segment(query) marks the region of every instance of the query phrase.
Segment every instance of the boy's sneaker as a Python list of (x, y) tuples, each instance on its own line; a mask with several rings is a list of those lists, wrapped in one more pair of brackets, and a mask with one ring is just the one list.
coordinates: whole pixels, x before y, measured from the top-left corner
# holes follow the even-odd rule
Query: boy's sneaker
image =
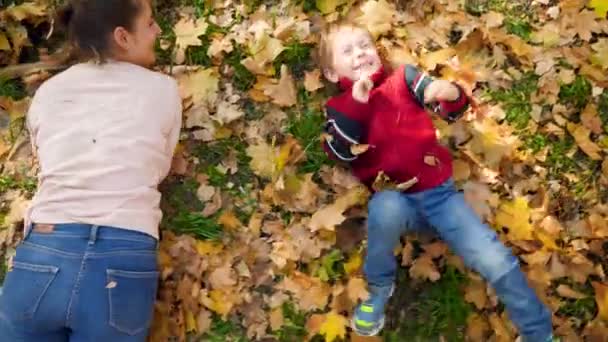
[(387, 286), (377, 286), (369, 285), (368, 289), (369, 293), (369, 298), (357, 306), (353, 315), (351, 323), (352, 328), (358, 335), (367, 336), (375, 336), (381, 331), (384, 326), (385, 320), (385, 306), (394, 291), (394, 284)]

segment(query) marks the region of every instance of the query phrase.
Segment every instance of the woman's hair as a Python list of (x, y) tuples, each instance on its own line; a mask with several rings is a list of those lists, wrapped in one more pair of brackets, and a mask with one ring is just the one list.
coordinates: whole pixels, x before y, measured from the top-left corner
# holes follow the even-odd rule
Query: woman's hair
[(137, 16), (142, 7), (142, 2), (147, 0), (70, 0), (67, 4), (57, 11), (56, 23), (67, 32), (68, 42), (73, 57), (80, 59), (87, 59), (96, 58), (100, 63), (110, 56), (112, 34), (116, 27), (123, 27), (130, 31), (134, 28), (134, 23)]

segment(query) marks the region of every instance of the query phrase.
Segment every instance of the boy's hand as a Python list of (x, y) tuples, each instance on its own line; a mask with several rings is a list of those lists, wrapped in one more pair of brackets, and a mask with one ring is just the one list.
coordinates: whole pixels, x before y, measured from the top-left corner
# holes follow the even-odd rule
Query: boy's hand
[(357, 101), (361, 103), (367, 103), (369, 100), (370, 91), (371, 91), (373, 87), (373, 83), (368, 75), (362, 75), (360, 79), (355, 82), (352, 89), (352, 97)]
[(440, 101), (454, 101), (458, 99), (460, 94), (459, 88), (451, 82), (444, 80), (435, 80), (427, 86), (424, 92), (424, 102), (428, 103)]

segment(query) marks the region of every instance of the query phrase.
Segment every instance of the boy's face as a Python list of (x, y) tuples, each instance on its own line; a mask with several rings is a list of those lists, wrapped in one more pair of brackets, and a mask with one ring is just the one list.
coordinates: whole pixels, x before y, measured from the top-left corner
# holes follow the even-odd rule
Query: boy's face
[(375, 73), (381, 66), (381, 60), (379, 56), (373, 40), (368, 32), (360, 28), (344, 26), (333, 33), (331, 42), (333, 55), (333, 70), (326, 72), (326, 77), (333, 82), (337, 82), (339, 78), (345, 77), (353, 81), (359, 80), (362, 76), (369, 76)]

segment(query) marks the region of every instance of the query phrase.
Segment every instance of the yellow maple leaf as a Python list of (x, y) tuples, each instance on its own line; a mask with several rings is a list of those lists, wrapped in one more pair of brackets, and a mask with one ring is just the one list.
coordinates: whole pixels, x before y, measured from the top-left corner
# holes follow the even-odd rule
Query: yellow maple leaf
[(235, 230), (243, 225), (240, 221), (236, 216), (233, 211), (224, 211), (220, 216), (218, 219), (218, 223), (226, 228), (226, 229), (231, 230)]
[(219, 87), (219, 74), (216, 68), (202, 68), (195, 71), (181, 74), (176, 77), (183, 97), (186, 98), (191, 97), (192, 102), (196, 105), (212, 106), (217, 99)]
[(332, 311), (327, 314), (323, 323), (320, 327), (319, 333), (325, 336), (325, 341), (330, 342), (334, 341), (337, 337), (344, 338), (346, 331), (347, 319), (343, 316), (339, 314)]
[(495, 224), (499, 227), (505, 227), (509, 229), (508, 235), (511, 240), (533, 240), (532, 232), (533, 228), (529, 221), (530, 219), (531, 211), (526, 200), (521, 197), (516, 197), (513, 201), (503, 202), (498, 209), (495, 219)]
[(348, 260), (344, 265), (344, 269), (346, 273), (346, 274), (350, 275), (358, 271), (362, 265), (363, 261), (361, 254), (358, 251), (350, 256)]
[(175, 25), (173, 30), (176, 37), (175, 43), (176, 49), (175, 62), (179, 64), (183, 63), (185, 60), (185, 51), (190, 46), (201, 46), (202, 42), (199, 38), (199, 36), (203, 35), (207, 32), (208, 24), (205, 18), (201, 18), (194, 20), (188, 17), (183, 17)]
[(305, 74), (304, 86), (307, 91), (312, 92), (316, 91), (324, 86), (320, 79), (321, 75), (320, 69), (316, 69), (310, 72), (306, 71)]
[(591, 8), (594, 9), (595, 13), (601, 18), (606, 18), (606, 16), (608, 12), (608, 1), (604, 0), (590, 0), (589, 4), (587, 5)]
[(268, 33), (264, 32), (257, 40), (255, 40), (249, 49), (252, 57), (248, 57), (241, 62), (248, 70), (255, 74), (262, 75), (269, 74), (271, 69), (267, 68), (267, 65), (275, 60), (278, 56), (285, 48), (279, 39), (270, 37)]
[(233, 303), (229, 301), (225, 293), (221, 290), (214, 289), (208, 292), (208, 297), (201, 298), (201, 302), (209, 309), (219, 314), (223, 317), (226, 317), (232, 308)]
[(584, 126), (569, 122), (567, 125), (568, 132), (572, 135), (580, 148), (584, 152), (592, 159), (597, 160), (601, 160), (602, 158), (600, 154), (601, 148), (589, 139), (590, 130), (585, 127)]
[(197, 332), (197, 325), (196, 320), (192, 312), (188, 310), (185, 312), (186, 330), (188, 332)]
[(7, 37), (5, 33), (0, 31), (0, 51), (9, 51), (11, 48), (10, 44)]
[(396, 13), (396, 9), (394, 5), (384, 0), (374, 1), (376, 0), (369, 0), (361, 6), (362, 15), (354, 20), (360, 25), (366, 26), (371, 34), (375, 38), (390, 31), (392, 27), (393, 20)]
[(324, 15), (334, 13), (338, 7), (346, 3), (347, 3), (348, 0), (316, 0), (316, 6), (319, 11)]
[(25, 2), (24, 4), (9, 7), (5, 12), (6, 15), (10, 16), (16, 20), (19, 21), (33, 17), (38, 17), (43, 16), (47, 14), (47, 5), (39, 4), (32, 2)]
[(595, 297), (598, 308), (598, 317), (604, 321), (608, 322), (608, 283), (603, 283), (592, 281), (592, 285), (595, 291)]
[(249, 157), (251, 157), (250, 166), (253, 172), (257, 175), (261, 177), (269, 179), (273, 176), (275, 168), (276, 148), (272, 146), (264, 141), (261, 141), (257, 144), (251, 144), (247, 147), (246, 152)]
[(599, 66), (603, 69), (608, 69), (608, 39), (603, 38), (598, 40), (597, 42), (591, 45), (592, 49), (596, 52), (590, 56), (590, 60), (592, 64)]

